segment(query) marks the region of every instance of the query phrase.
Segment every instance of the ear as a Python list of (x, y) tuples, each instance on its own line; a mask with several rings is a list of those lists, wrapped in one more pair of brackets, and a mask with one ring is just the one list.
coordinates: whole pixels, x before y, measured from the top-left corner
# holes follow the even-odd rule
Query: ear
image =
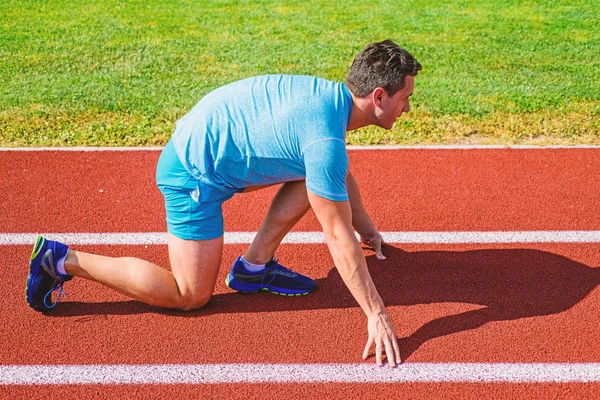
[(376, 87), (371, 94), (371, 98), (373, 103), (376, 107), (379, 107), (382, 101), (384, 96), (386, 93), (384, 89), (380, 87)]

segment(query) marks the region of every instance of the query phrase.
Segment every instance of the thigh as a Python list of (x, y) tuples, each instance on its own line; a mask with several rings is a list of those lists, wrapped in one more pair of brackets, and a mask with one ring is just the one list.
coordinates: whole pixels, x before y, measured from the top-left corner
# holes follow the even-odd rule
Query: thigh
[(203, 185), (186, 171), (177, 157), (171, 142), (168, 143), (160, 157), (157, 167), (157, 184), (164, 197), (168, 232), (168, 243), (171, 268), (187, 310), (201, 307), (208, 301), (213, 292), (221, 261), (223, 245), (223, 226), (222, 203), (232, 197), (234, 193), (225, 193)]
[(206, 240), (189, 240), (181, 239), (170, 233), (168, 235), (168, 246), (172, 272), (177, 282), (182, 297), (190, 303), (192, 309), (199, 308), (208, 302), (214, 290), (215, 285), (221, 262), (223, 246), (223, 236), (214, 239)]
[(281, 183), (277, 183), (275, 184), (271, 184), (256, 186), (249, 186), (244, 188), (242, 192), (245, 193), (251, 192), (259, 190), (276, 185), (278, 185)]

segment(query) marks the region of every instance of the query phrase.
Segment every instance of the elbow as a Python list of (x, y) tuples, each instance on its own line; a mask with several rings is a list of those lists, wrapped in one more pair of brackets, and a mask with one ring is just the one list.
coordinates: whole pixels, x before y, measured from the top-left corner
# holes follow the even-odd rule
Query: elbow
[(323, 230), (324, 238), (327, 243), (334, 242), (338, 242), (345, 236), (347, 236), (347, 229), (342, 229), (338, 226), (339, 227), (334, 227), (324, 228)]
[(339, 235), (336, 235), (335, 231), (333, 230), (324, 230), (326, 229), (323, 230), (324, 238), (325, 242), (328, 243), (335, 242), (339, 240)]
[(350, 243), (355, 242), (359, 242), (355, 235), (352, 226), (347, 224), (341, 224), (327, 229), (323, 229), (324, 238), (326, 243), (331, 244), (337, 244), (341, 245)]

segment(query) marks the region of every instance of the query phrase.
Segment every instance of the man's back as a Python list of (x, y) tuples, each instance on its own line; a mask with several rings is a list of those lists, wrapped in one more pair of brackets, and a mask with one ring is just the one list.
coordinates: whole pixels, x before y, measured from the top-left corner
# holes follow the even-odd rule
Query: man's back
[[(178, 154), (183, 164), (193, 176), (205, 183), (223, 190), (234, 191), (249, 186), (256, 186), (306, 178), (309, 185), (311, 171), (306, 170), (307, 161), (313, 163), (320, 162), (318, 153), (330, 152), (341, 166), (347, 163), (345, 152), (345, 134), (353, 99), (344, 84), (313, 77), (285, 75), (265, 75), (235, 82), (217, 89), (205, 96), (188, 114), (178, 121), (173, 140)], [(336, 190), (326, 184), (321, 191), (344, 195), (346, 190)], [(315, 181), (316, 191), (320, 184)]]

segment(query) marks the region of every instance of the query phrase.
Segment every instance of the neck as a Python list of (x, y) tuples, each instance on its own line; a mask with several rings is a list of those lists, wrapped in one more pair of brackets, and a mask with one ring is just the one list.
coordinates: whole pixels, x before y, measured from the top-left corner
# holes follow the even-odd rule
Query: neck
[(348, 125), (346, 130), (350, 131), (364, 127), (373, 124), (372, 119), (372, 115), (371, 111), (369, 107), (370, 103), (369, 99), (356, 97), (353, 93), (351, 93), (352, 99), (353, 104), (352, 105), (351, 114)]

